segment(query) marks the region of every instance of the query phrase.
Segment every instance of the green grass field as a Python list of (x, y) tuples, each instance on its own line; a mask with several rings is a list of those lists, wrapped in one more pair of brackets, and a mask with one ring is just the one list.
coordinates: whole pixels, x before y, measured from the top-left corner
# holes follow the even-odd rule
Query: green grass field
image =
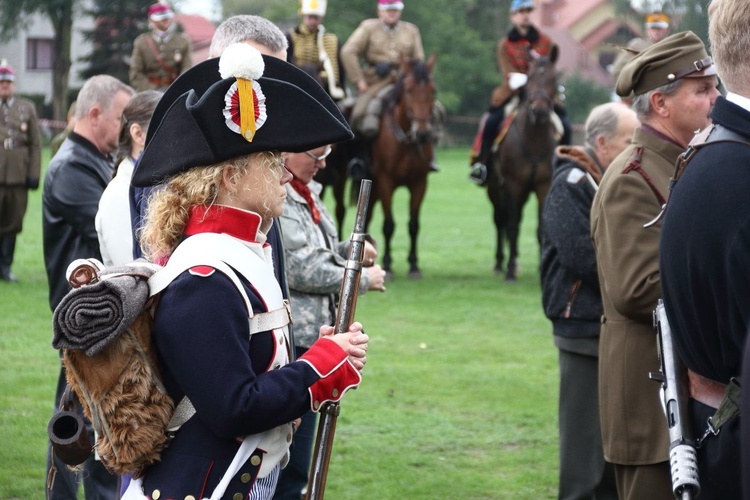
[[(396, 233), (393, 244), (395, 279), (384, 294), (371, 292), (360, 299), (356, 314), (372, 338), (362, 386), (342, 402), (326, 492), (329, 499), (540, 499), (557, 497), (557, 352), (552, 343), (551, 326), (542, 314), (536, 238), (536, 203), (527, 205), (521, 243), (521, 273), (516, 284), (507, 284), (492, 272), (495, 235), (487, 193), (466, 180), (468, 150), (440, 150), (441, 173), (432, 174), (422, 213), (419, 252), (423, 281), (407, 280), (407, 190), (396, 192)], [(42, 254), (40, 192), (33, 192), (23, 234), (19, 237), (14, 270), (21, 283), (0, 285), (0, 499), (44, 499), (44, 466), (47, 441), (46, 426), (50, 416), (58, 368), (57, 352), (51, 348), (51, 322)], [(380, 240), (382, 218), (378, 206), (370, 230)], [(354, 217), (349, 217), (344, 231), (351, 231)]]

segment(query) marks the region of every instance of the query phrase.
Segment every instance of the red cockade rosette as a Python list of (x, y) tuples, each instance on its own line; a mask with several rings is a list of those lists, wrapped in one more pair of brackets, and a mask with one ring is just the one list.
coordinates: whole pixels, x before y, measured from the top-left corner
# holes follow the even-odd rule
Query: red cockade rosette
[(265, 97), (257, 80), (262, 76), (265, 66), (261, 55), (258, 51), (246, 44), (235, 44), (228, 47), (222, 55), (219, 65), (219, 69), (222, 79), (233, 77), (237, 80), (229, 89), (225, 97), (225, 107), (223, 111), (225, 122), (229, 129), (239, 134), (248, 142), (252, 142), (257, 131), (265, 122), (267, 116), (266, 112)]

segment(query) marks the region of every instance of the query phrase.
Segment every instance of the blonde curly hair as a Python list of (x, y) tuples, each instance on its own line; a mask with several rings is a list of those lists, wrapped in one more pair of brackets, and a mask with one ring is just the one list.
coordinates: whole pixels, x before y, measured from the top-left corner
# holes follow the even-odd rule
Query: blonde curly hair
[[(153, 261), (160, 261), (168, 258), (182, 240), (190, 215), (190, 209), (195, 206), (210, 207), (215, 203), (220, 191), (227, 189), (222, 186), (223, 171), (227, 168), (231, 170), (230, 175), (231, 179), (244, 175), (252, 168), (261, 168), (263, 184), (269, 188), (280, 181), (281, 169), (273, 167), (283, 166), (283, 162), (279, 153), (269, 152), (261, 152), (235, 158), (226, 162), (203, 167), (192, 168), (169, 179), (164, 186), (153, 191), (148, 201), (148, 208), (144, 225), (138, 237), (144, 256)], [(270, 209), (265, 200), (264, 207), (267, 213)]]

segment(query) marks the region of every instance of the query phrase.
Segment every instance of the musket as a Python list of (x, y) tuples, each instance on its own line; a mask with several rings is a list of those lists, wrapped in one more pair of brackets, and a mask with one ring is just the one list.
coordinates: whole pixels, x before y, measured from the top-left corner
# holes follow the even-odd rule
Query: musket
[[(362, 180), (359, 195), (354, 230), (350, 238), (349, 258), (346, 262), (334, 327), (334, 334), (347, 332), (354, 318), (363, 263), (365, 244), (365, 228), (371, 188), (371, 180)], [(340, 412), (339, 402), (328, 402), (321, 406), (313, 458), (307, 490), (307, 500), (319, 500), (324, 498), (325, 485), (331, 456), (337, 419)]]
[(670, 443), (669, 447), (670, 465), (673, 492), (676, 498), (687, 500), (697, 497), (700, 491), (695, 442), (688, 416), (688, 409), (689, 386), (687, 378), (687, 371), (674, 347), (671, 330), (663, 301), (660, 299), (654, 312), (654, 325), (657, 330), (657, 341), (660, 363), (660, 372), (651, 372), (648, 377), (661, 383), (663, 403), (667, 421)]

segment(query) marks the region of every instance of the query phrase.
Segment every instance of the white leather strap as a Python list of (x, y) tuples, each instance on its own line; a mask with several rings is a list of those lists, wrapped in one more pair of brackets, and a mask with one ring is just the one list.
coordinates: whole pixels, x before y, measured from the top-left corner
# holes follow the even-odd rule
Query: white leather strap
[(260, 332), (281, 328), (288, 325), (292, 322), (290, 305), (288, 300), (284, 300), (283, 307), (263, 313), (258, 313), (250, 319), (250, 335)]

